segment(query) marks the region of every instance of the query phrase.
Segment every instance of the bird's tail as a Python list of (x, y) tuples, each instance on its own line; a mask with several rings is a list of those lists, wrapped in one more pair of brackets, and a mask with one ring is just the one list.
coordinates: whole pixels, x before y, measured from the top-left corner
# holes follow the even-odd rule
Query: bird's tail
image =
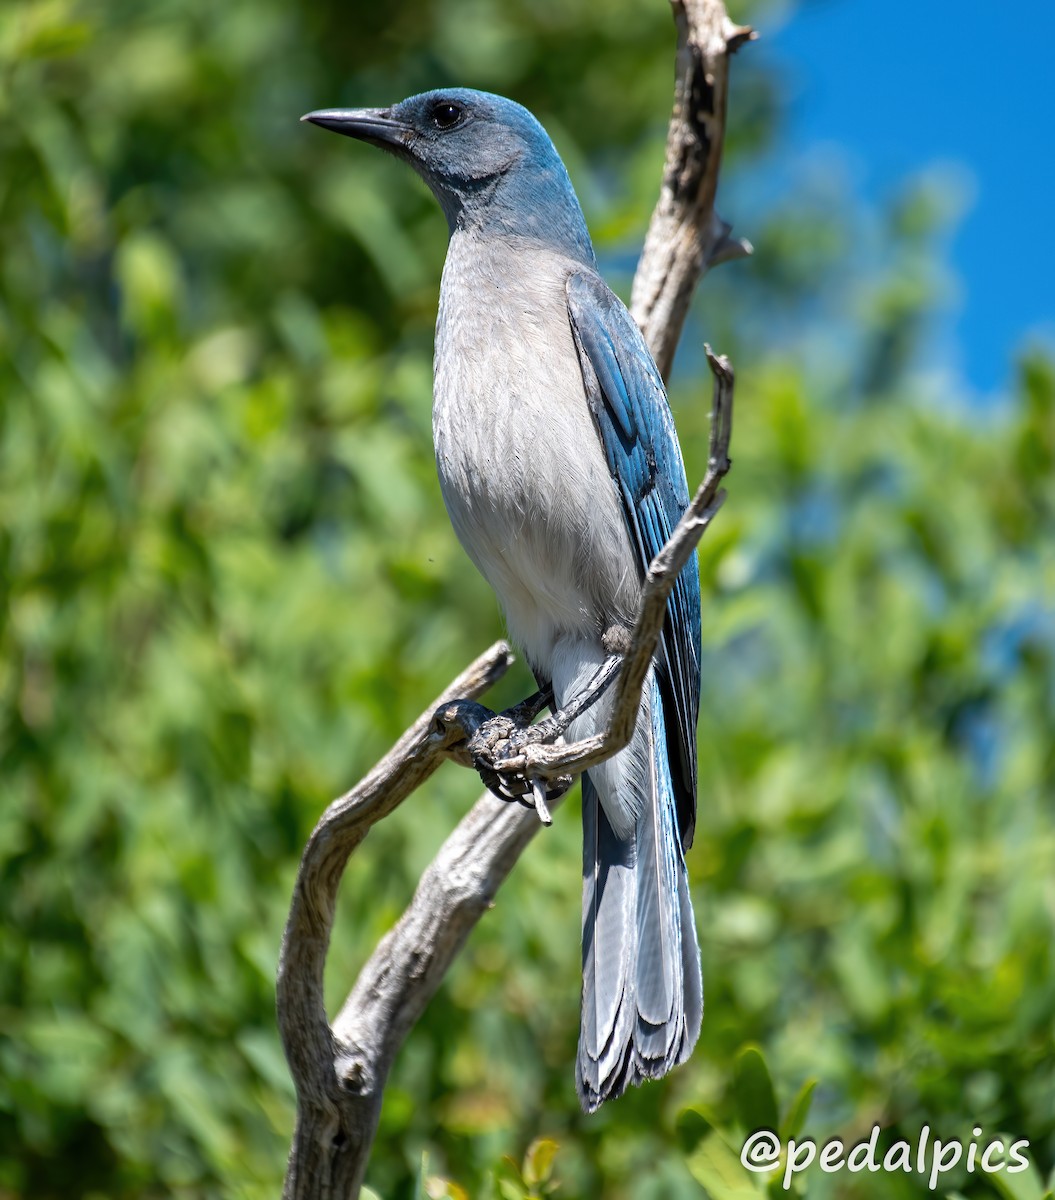
[(581, 1104), (588, 1113), (642, 1080), (659, 1078), (690, 1055), (700, 1031), (703, 1005), (700, 958), (673, 793), (662, 702), (657, 681), (650, 674), (633, 739), (624, 751), (584, 777), (582, 787), (584, 840), (583, 863), (583, 984), (581, 1026), (576, 1077)]

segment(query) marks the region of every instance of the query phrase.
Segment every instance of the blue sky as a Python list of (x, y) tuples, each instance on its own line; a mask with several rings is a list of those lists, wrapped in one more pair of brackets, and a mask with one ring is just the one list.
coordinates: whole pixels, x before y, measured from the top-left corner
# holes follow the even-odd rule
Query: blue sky
[(1055, 84), (1051, 62), (1055, 46), (1055, 0), (1025, 0), (1015, 5), (969, 0), (806, 0), (790, 11), (784, 24), (770, 20), (756, 51), (775, 57), (792, 86), (790, 110), (786, 116), (793, 154), (807, 154), (835, 143), (845, 155), (856, 192), (865, 202), (879, 202), (907, 178), (938, 164), (959, 175), (967, 203), (950, 245), (951, 266), (960, 287), (939, 333), (945, 362), (980, 395), (1003, 390), (1011, 383), (1014, 353), (1032, 338), (1055, 346)]

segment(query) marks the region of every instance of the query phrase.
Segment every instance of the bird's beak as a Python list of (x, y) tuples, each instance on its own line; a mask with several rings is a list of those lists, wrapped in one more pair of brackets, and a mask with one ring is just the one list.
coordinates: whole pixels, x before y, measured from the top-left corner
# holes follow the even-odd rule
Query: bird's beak
[(389, 149), (405, 149), (408, 137), (411, 132), (410, 127), (391, 117), (389, 109), (329, 109), (312, 111), (300, 119), (338, 133)]

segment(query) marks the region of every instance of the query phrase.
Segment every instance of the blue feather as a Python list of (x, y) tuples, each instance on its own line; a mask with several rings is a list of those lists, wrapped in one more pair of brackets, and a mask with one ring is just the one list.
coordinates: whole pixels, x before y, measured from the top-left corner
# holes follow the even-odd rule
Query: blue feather
[[(567, 284), (570, 319), (580, 357), (587, 394), (610, 471), (621, 496), (627, 528), (637, 552), (641, 577), (680, 519), (690, 500), (681, 453), (663, 384), (641, 332), (623, 304), (592, 271), (572, 274)], [(662, 696), (672, 705), (675, 718), (672, 770), (675, 774), (678, 823), (684, 849), (691, 845), (695, 822), (697, 766), (696, 731), (699, 707), (701, 647), (698, 561), (695, 552), (676, 582), (668, 602), (658, 674)]]

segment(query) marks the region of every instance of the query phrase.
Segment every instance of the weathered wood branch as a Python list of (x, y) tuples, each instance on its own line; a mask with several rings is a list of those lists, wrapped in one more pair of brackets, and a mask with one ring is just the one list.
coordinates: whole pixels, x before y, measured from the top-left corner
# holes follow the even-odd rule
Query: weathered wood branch
[[(323, 975), (340, 880), (349, 857), (374, 823), (390, 813), (448, 758), (466, 761), (458, 729), (435, 724), (435, 712), (454, 698), (476, 698), (509, 668), (510, 647), (499, 641), (453, 682), (361, 783), (328, 807), (310, 838), (302, 859), (282, 946), (277, 993), (280, 1030), (297, 1091), (297, 1119), (284, 1190), (287, 1200), (353, 1200), (359, 1193), (380, 1114), (383, 1090), (394, 1056), (501, 883), (540, 826), (534, 810), (485, 794), (454, 830), (422, 878), (405, 914), (372, 954), (332, 1026), (323, 1006)], [(724, 127), (728, 57), (752, 32), (730, 23), (721, 0), (672, 0), (678, 31), (677, 83), (663, 185), (635, 280), (633, 311), (666, 378), (695, 284), (710, 265), (750, 250), (728, 238), (728, 228), (713, 212)], [(707, 353), (715, 379), (711, 451), (707, 473), (686, 515), (650, 567), (631, 646), (620, 669), (612, 721), (606, 733), (571, 746), (531, 746), (531, 769), (545, 778), (579, 771), (617, 752), (631, 737), (641, 691), (659, 635), (669, 589), (725, 497), (718, 486), (727, 469), (733, 378), (727, 361)]]
[(749, 26), (737, 26), (729, 17), (721, 0), (671, 0), (678, 36), (674, 106), (669, 125), (663, 179), (632, 288), (631, 311), (645, 335), (663, 377), (667, 380), (692, 295), (703, 274), (713, 265), (752, 253), (748, 241), (731, 238), (731, 226), (717, 215), (715, 203), (725, 133), (730, 57), (741, 45), (757, 36)]
[(503, 641), (496, 643), (456, 678), (361, 782), (326, 809), (310, 837), (301, 860), (283, 940), (277, 980), (277, 1009), (280, 1032), (297, 1092), (298, 1116), (287, 1174), (285, 1196), (350, 1198), (358, 1193), (376, 1124), (362, 1119), (354, 1085), (356, 1070), (348, 1059), (327, 1018), (323, 998), (324, 971), (340, 880), (349, 857), (375, 823), (389, 814), (437, 769), (452, 744), (452, 734), (438, 730), (432, 717), (436, 707), (455, 697), (480, 695), (501, 678), (513, 661), (509, 645)]

